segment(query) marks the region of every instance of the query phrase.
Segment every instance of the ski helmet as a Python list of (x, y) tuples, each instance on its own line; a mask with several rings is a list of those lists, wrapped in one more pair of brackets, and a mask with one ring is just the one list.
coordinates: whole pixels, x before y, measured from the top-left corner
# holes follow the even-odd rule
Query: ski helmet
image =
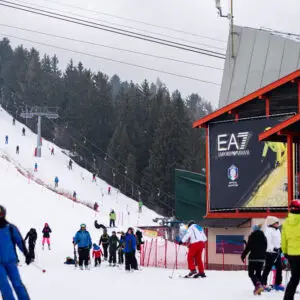
[(80, 225), (81, 230), (82, 229), (86, 229), (86, 223), (85, 225), (84, 223)]
[(300, 200), (296, 199), (294, 201), (293, 199), (290, 206), (290, 210), (292, 213), (299, 212), (300, 214)]
[(6, 216), (6, 210), (4, 206), (0, 205), (0, 218), (5, 218)]

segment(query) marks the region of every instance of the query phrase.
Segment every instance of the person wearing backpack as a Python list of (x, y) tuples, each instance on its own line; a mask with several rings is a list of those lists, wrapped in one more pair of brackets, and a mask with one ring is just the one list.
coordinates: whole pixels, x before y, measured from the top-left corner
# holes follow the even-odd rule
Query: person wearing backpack
[[(28, 252), (22, 237), (18, 229), (15, 225), (10, 224), (6, 219), (6, 209), (0, 204), (0, 289), (3, 299), (15, 300), (11, 286), (11, 284), (19, 300), (28, 300), (30, 299), (27, 291), (21, 279), (17, 265), (17, 259), (15, 246), (17, 245), (20, 250), (24, 255), (26, 259), (26, 264), (30, 264), (32, 260)], [(11, 283), (10, 285), (9, 280)]]

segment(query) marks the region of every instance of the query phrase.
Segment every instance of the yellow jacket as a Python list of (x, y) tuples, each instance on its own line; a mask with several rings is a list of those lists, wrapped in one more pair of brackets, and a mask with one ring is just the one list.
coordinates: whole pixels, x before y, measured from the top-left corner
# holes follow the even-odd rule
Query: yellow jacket
[(300, 214), (296, 214), (290, 213), (285, 221), (282, 226), (282, 236), (281, 245), (283, 253), (289, 255), (300, 255)]

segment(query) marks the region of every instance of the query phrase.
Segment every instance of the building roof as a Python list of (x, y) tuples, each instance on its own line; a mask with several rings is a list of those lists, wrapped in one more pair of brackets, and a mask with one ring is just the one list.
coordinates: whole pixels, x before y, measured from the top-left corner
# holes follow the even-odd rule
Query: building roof
[(264, 132), (259, 135), (259, 141), (264, 141), (283, 142), (287, 142), (287, 135), (290, 134), (293, 136), (293, 141), (296, 142), (300, 142), (300, 114), (295, 116), (294, 116), (275, 126), (269, 130)]
[[(194, 128), (201, 127), (206, 127), (210, 122), (234, 120), (237, 113), (239, 118), (248, 118), (252, 116), (263, 116), (268, 113), (271, 115), (282, 113), (292, 113), (299, 112), (298, 93), (298, 89), (299, 83), (296, 85), (296, 79), (300, 78), (300, 69), (294, 72), (242, 98), (224, 107), (219, 109), (197, 121), (193, 125)], [(270, 102), (269, 111), (266, 113), (266, 99)]]
[(231, 40), (232, 36), (229, 34), (227, 46), (226, 56), (219, 99), (219, 107), (222, 107), (235, 101), (295, 71), (300, 68), (300, 49), (299, 36), (294, 34), (275, 31), (271, 29), (260, 29), (241, 26), (234, 26), (233, 31), (234, 47), (233, 51), (234, 57), (232, 57), (232, 44)]

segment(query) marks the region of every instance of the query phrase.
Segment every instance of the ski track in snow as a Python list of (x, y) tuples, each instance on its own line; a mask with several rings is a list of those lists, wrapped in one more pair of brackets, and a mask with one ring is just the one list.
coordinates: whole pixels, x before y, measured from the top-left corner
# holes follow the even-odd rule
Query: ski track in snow
[[(95, 212), (83, 205), (71, 201), (24, 177), (16, 168), (16, 164), (33, 174), (34, 163), (38, 162), (39, 171), (33, 176), (52, 186), (55, 175), (60, 178), (59, 187), (72, 194), (75, 189), (79, 198), (92, 203), (98, 201), (100, 205), (96, 219), (103, 224), (108, 224), (108, 213), (113, 207), (119, 217), (123, 211), (123, 225), (117, 221), (118, 229), (126, 230), (127, 226), (146, 225), (153, 224), (152, 219), (158, 215), (144, 206), (141, 216), (137, 211), (138, 206), (136, 202), (112, 189), (112, 195), (107, 195), (107, 184), (97, 178), (97, 185), (91, 182), (93, 175), (74, 163), (72, 172), (67, 169), (68, 157), (62, 153), (60, 149), (55, 146), (55, 157), (50, 155), (51, 142), (44, 141), (42, 152), (43, 158), (37, 158), (33, 156), (36, 140), (36, 135), (26, 129), (26, 137), (21, 136), (22, 125), (16, 121), (16, 125), (12, 126), (12, 118), (3, 109), (0, 113), (0, 154), (8, 156), (11, 162), (0, 157), (0, 177), (2, 197), (0, 201), (7, 209), (7, 219), (18, 226), (23, 237), (31, 227), (37, 228), (38, 236), (36, 248), (36, 263), (47, 270), (45, 274), (32, 265), (28, 266), (24, 263), (24, 256), (18, 253), (22, 264), (20, 270), (22, 278), (29, 292), (31, 300), (44, 300), (65, 299), (80, 300), (90, 298), (97, 299), (107, 297), (111, 300), (143, 298), (143, 300), (164, 299), (180, 300), (185, 299), (210, 299), (214, 300), (253, 299), (252, 286), (246, 272), (242, 271), (235, 272), (207, 271), (207, 279), (187, 279), (179, 278), (179, 274), (186, 275), (186, 270), (175, 271), (174, 278), (170, 280), (172, 270), (149, 268), (145, 268), (140, 272), (127, 273), (123, 268), (106, 268), (107, 262), (102, 262), (101, 268), (93, 268), (89, 271), (82, 271), (63, 264), (67, 255), (73, 257), (72, 239), (81, 223), (86, 223), (93, 240), (97, 244), (102, 231), (94, 228)], [(51, 241), (52, 250), (41, 248), (42, 229), (45, 222), (48, 222), (52, 230)], [(278, 300), (283, 298), (281, 291), (261, 294), (260, 299), (271, 299)], [(16, 145), (20, 145), (20, 155), (15, 155)], [(9, 144), (5, 145), (5, 135), (9, 135)], [(102, 202), (101, 187), (105, 195)], [(1, 133), (4, 140), (1, 145)], [(296, 295), (295, 299), (300, 299), (300, 295)], [(129, 217), (126, 210), (130, 211)], [(82, 174), (85, 179), (81, 180)]]

